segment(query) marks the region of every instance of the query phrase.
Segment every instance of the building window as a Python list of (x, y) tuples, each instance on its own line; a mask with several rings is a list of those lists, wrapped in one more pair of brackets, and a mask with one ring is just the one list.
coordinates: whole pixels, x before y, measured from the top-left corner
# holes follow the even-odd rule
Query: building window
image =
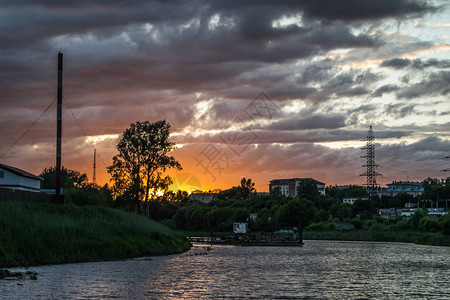
[(0, 170), (0, 179), (4, 178), (4, 171), (2, 170)]

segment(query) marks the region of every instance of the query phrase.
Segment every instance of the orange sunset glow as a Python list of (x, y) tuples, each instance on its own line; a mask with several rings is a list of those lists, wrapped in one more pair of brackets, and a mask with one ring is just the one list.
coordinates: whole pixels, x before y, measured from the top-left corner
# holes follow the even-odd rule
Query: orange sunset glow
[(401, 0), (402, 5), (393, 5), (398, 1), (385, 1), (354, 11), (350, 2), (330, 1), (267, 2), (261, 1), (236, 2), (232, 1), (129, 3), (110, 1), (94, 5), (69, 1), (65, 4), (12, 3), (0, 9), (4, 29), (0, 34), (0, 162), (20, 168), (38, 175), (47, 167), (55, 165), (56, 115), (56, 58), (59, 51), (64, 52), (62, 165), (85, 174), (92, 180), (94, 147), (97, 151), (96, 170), (97, 183), (102, 185), (111, 181), (105, 167), (111, 165), (121, 133), (133, 122), (166, 120), (171, 126), (171, 139), (178, 147), (172, 152), (184, 170), (169, 172), (174, 181), (171, 190), (201, 190), (226, 189), (239, 184), (242, 177), (251, 178), (259, 192), (267, 192), (269, 181), (278, 178), (312, 177), (328, 185), (362, 184), (363, 163), (361, 147), (371, 124), (376, 136), (376, 161), (384, 177), (379, 179), (381, 185), (397, 180), (422, 180), (427, 177), (440, 178), (450, 162), (442, 159), (450, 154), (450, 49), (449, 2), (441, 0), (425, 1)]

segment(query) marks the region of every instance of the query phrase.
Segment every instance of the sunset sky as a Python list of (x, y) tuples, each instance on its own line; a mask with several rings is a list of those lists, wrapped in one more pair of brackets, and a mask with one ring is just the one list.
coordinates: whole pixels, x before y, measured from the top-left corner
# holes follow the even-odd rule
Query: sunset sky
[[(174, 152), (184, 171), (174, 172), (176, 187), (196, 189), (228, 188), (239, 183), (242, 177), (251, 178), (259, 191), (268, 191), (268, 182), (274, 178), (311, 177), (328, 184), (361, 184), (365, 182), (361, 146), (371, 124), (376, 135), (376, 161), (384, 177), (377, 180), (382, 185), (397, 180), (422, 180), (427, 177), (444, 178), (442, 170), (450, 168), (450, 160), (443, 160), (450, 152), (450, 1), (441, 0), (255, 1), (108, 1), (0, 0), (0, 162), (38, 174), (45, 168), (55, 164), (57, 55), (60, 50), (64, 55), (63, 166), (86, 173), (92, 179), (93, 147), (102, 158), (97, 160), (97, 182), (103, 184), (110, 181), (105, 166), (111, 164), (119, 136), (132, 122), (166, 120), (172, 125), (172, 139), (179, 147)], [(52, 102), (53, 104), (22, 139), (8, 151), (11, 146)], [(84, 133), (73, 118), (72, 112), (83, 129)]]

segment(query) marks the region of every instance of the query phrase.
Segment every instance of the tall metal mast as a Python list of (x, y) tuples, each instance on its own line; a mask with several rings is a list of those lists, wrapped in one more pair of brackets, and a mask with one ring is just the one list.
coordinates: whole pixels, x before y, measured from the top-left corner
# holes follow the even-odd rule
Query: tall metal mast
[(60, 51), (58, 54), (58, 74), (57, 97), (57, 135), (56, 158), (56, 201), (61, 203), (61, 150), (62, 128), (62, 84), (63, 62), (63, 55)]
[(93, 170), (93, 182), (95, 185), (96, 181), (96, 150), (94, 147), (94, 155)]
[(363, 185), (366, 185), (368, 189), (370, 198), (373, 195), (377, 186), (376, 177), (378, 176), (382, 176), (382, 174), (375, 172), (378, 166), (375, 162), (375, 136), (371, 126), (370, 125), (367, 137), (361, 141), (366, 141), (366, 146), (361, 149), (366, 151), (366, 155), (360, 157), (366, 158), (366, 162), (363, 166), (367, 170), (363, 173), (359, 176), (366, 176), (366, 183)]

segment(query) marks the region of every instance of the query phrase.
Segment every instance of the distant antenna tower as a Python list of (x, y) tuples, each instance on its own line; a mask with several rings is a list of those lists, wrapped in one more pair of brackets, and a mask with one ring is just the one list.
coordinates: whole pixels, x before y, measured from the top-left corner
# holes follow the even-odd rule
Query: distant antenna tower
[(361, 141), (366, 141), (366, 146), (361, 149), (366, 151), (366, 155), (360, 157), (366, 158), (366, 162), (363, 166), (367, 170), (359, 176), (366, 176), (366, 181), (365, 185), (367, 186), (370, 196), (373, 195), (377, 186), (376, 177), (378, 176), (382, 176), (382, 174), (375, 172), (378, 166), (375, 162), (375, 136), (371, 126), (370, 125), (367, 137)]
[(94, 155), (93, 170), (93, 182), (95, 185), (96, 181), (96, 150), (94, 147)]
[(61, 171), (62, 167), (61, 162), (61, 150), (62, 146), (61, 142), (62, 138), (62, 101), (63, 79), (63, 53), (59, 52), (58, 55), (58, 66), (57, 89), (57, 126), (56, 161), (56, 185), (55, 189), (57, 202), (61, 202), (61, 188), (62, 184), (61, 179)]

